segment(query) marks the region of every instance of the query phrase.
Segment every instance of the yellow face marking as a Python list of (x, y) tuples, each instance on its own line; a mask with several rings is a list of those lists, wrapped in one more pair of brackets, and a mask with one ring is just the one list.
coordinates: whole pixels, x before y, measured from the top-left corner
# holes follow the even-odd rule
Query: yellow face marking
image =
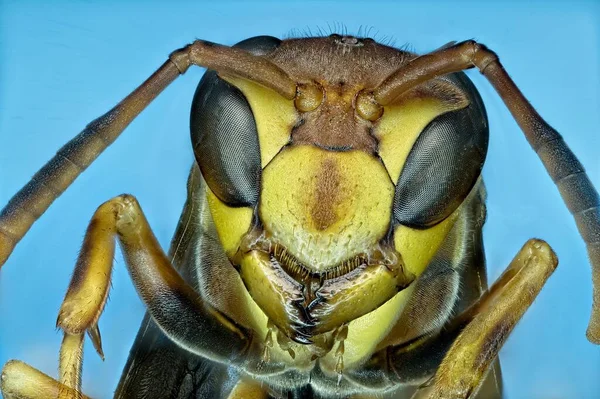
[(252, 209), (247, 207), (231, 207), (223, 203), (207, 186), (207, 197), (209, 206), (222, 247), (229, 258), (232, 258), (238, 250), (242, 237), (249, 229), (251, 225), (253, 213)]
[(332, 152), (312, 146), (295, 146), (283, 149), (263, 171), (261, 196), (259, 211), (266, 231), (295, 257), (312, 270), (320, 272), (337, 265), (354, 255), (367, 252), (383, 238), (389, 227), (394, 187), (383, 165), (374, 157), (362, 151)]
[(295, 107), (293, 100), (287, 100), (272, 90), (266, 88), (256, 83), (244, 79), (227, 77), (224, 79), (240, 89), (248, 101), (252, 110), (256, 123), (259, 141), (261, 157), (261, 167), (265, 167), (281, 149), (285, 145), (290, 141), (291, 132), (298, 119), (298, 113)]
[(394, 245), (396, 250), (401, 253), (407, 269), (417, 276), (421, 274), (429, 263), (452, 228), (460, 212), (461, 207), (458, 207), (450, 216), (438, 224), (430, 228), (421, 230), (399, 225), (394, 229)]
[(384, 112), (378, 125), (375, 130), (375, 135), (379, 140), (379, 153), (388, 171), (393, 182), (397, 182), (405, 162), (413, 146), (423, 129), (437, 116), (451, 110), (452, 106), (440, 100), (432, 98), (412, 98), (402, 102), (401, 104), (384, 107)]
[[(350, 369), (359, 364), (372, 355), (378, 344), (381, 340), (385, 338), (400, 316), (404, 308), (414, 289), (414, 284), (406, 289), (398, 293), (391, 299), (375, 310), (355, 320), (348, 324), (348, 335), (345, 341), (344, 362), (344, 368)], [(332, 351), (319, 361), (323, 368), (331, 373), (334, 373), (337, 358), (334, 351)]]

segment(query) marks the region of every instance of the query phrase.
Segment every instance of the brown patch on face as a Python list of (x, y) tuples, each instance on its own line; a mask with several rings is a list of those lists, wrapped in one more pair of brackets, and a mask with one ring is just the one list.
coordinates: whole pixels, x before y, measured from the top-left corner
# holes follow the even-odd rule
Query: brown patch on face
[(377, 152), (377, 140), (370, 134), (372, 123), (361, 119), (356, 116), (353, 106), (354, 97), (361, 89), (377, 87), (382, 81), (400, 66), (411, 60), (416, 55), (377, 43), (371, 39), (354, 38), (332, 35), (328, 37), (290, 39), (282, 41), (280, 45), (265, 57), (285, 71), (295, 81), (301, 83), (317, 83), (324, 89), (324, 98), (319, 107), (309, 112), (301, 112), (300, 117), (302, 122), (292, 132), (292, 144), (302, 144), (315, 145), (329, 150), (338, 151), (361, 150), (371, 153)]
[(322, 80), (321, 84), (325, 92), (325, 98), (321, 105), (314, 111), (301, 113), (302, 123), (292, 131), (292, 143), (314, 145), (334, 151), (346, 151), (356, 149), (362, 150), (368, 153), (375, 153), (377, 149), (377, 141), (371, 134), (372, 123), (356, 116), (353, 104), (354, 98), (363, 86), (350, 86), (342, 81), (332, 84)]
[(327, 37), (320, 37), (289, 39), (282, 41), (280, 45), (265, 57), (283, 69), (293, 79), (299, 82), (316, 80), (334, 83), (341, 80), (350, 86), (360, 86), (370, 88), (374, 88), (399, 67), (407, 63), (417, 55), (378, 43), (371, 39), (358, 39), (357, 45), (348, 46), (338, 34)]
[(327, 159), (322, 162), (320, 171), (316, 178), (316, 184), (314, 200), (311, 211), (311, 215), (314, 225), (318, 230), (322, 231), (328, 228), (337, 220), (337, 216), (335, 206), (339, 201), (341, 180), (337, 162), (332, 159)]

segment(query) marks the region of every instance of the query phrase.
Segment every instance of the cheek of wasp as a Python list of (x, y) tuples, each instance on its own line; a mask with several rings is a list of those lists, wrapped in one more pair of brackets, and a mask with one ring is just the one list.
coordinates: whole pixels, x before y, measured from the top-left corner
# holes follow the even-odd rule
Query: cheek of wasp
[(323, 92), (323, 88), (319, 85), (315, 83), (308, 83), (304, 84), (299, 84), (297, 87), (297, 93), (294, 102), (296, 109), (301, 112), (309, 112), (314, 110), (320, 106), (323, 101), (324, 96)]
[(363, 90), (359, 92), (356, 98), (355, 105), (356, 111), (360, 117), (366, 120), (373, 122), (379, 119), (383, 114), (383, 108), (375, 99), (372, 92), (368, 92)]

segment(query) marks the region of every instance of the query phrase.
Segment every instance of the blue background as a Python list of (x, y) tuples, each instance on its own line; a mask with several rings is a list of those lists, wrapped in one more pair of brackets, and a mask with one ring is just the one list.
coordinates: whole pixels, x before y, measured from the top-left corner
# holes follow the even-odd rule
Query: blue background
[[(171, 51), (197, 38), (228, 44), (262, 33), (283, 37), (310, 30), (339, 31), (342, 23), (350, 34), (370, 25), (376, 39), (393, 41), (398, 46), (408, 43), (413, 50), (424, 53), (451, 41), (475, 38), (497, 51), (510, 74), (537, 109), (561, 133), (588, 170), (593, 182), (600, 188), (600, 7), (598, 2), (550, 2), (522, 4), (515, 2), (454, 2), (453, 6), (437, 2), (384, 3), (380, 2), (258, 2), (205, 4), (197, 1), (169, 6), (158, 2), (22, 2), (1, 1), (0, 12), (0, 207), (63, 145), (89, 122), (110, 108), (154, 71)], [(192, 158), (188, 135), (189, 110), (193, 92), (204, 70), (195, 67), (171, 85), (76, 182), (35, 225), (0, 272), (0, 365), (12, 358), (22, 359), (55, 377), (61, 334), (55, 330), (55, 321), (89, 218), (100, 203), (124, 191), (137, 195), (161, 244), (167, 248), (185, 198), (185, 181)], [(492, 87), (474, 71), (468, 73), (478, 86), (488, 108), (491, 130), (490, 151), (484, 172), (489, 194), (489, 216), (485, 231), (490, 279), (496, 278), (525, 241), (532, 236), (544, 238), (554, 247), (561, 261), (558, 269), (501, 351), (507, 398), (600, 398), (600, 348), (585, 341), (585, 331), (591, 306), (590, 270), (582, 240), (556, 189)], [(100, 323), (107, 361), (101, 362), (87, 340), (83, 381), (86, 393), (99, 398), (111, 397), (144, 311), (118, 254), (110, 299)]]

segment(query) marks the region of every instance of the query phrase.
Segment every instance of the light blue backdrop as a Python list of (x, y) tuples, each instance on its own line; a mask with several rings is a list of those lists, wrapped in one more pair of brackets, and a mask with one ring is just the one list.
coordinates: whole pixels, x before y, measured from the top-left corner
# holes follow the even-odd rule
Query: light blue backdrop
[[(175, 49), (198, 37), (227, 45), (255, 35), (289, 36), (291, 30), (337, 29), (342, 23), (350, 34), (370, 25), (376, 38), (409, 45), (417, 52), (429, 51), (450, 41), (476, 38), (496, 51), (519, 86), (544, 117), (562, 133), (600, 188), (600, 8), (596, 2), (547, 2), (527, 5), (501, 2), (454, 2), (454, 6), (433, 2), (396, 3), (368, 2), (307, 2), (181, 3), (171, 6), (156, 2), (25, 2), (2, 1), (0, 5), (0, 207), (66, 142), (140, 83)], [(186, 175), (192, 160), (188, 134), (189, 111), (192, 95), (204, 70), (193, 68), (163, 93), (51, 208), (31, 230), (0, 273), (0, 365), (12, 358), (22, 359), (55, 377), (61, 335), (53, 327), (89, 217), (100, 203), (125, 191), (138, 197), (162, 245), (167, 248), (184, 200)], [(600, 398), (600, 348), (585, 341), (585, 330), (591, 306), (590, 270), (581, 238), (555, 188), (491, 86), (475, 72), (470, 72), (488, 107), (491, 129), (490, 152), (484, 173), (489, 193), (489, 216), (485, 231), (490, 278), (496, 278), (525, 240), (532, 236), (544, 238), (554, 247), (560, 259), (560, 266), (501, 352), (507, 398)], [(106, 398), (112, 395), (144, 311), (118, 255), (111, 298), (100, 321), (107, 361), (101, 362), (87, 341), (84, 371), (84, 390), (93, 397)]]

